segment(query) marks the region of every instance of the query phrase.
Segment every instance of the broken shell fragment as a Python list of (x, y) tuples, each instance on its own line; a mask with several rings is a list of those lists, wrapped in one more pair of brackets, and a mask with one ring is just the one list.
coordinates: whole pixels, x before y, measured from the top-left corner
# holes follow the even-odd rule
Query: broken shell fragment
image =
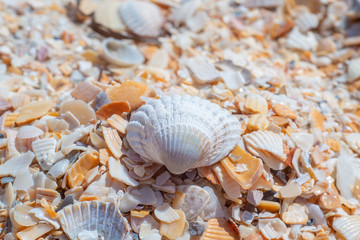
[(20, 152), (26, 152), (32, 149), (31, 146), (32, 146), (32, 142), (39, 139), (44, 133), (42, 130), (36, 127), (30, 126), (24, 126), (22, 127), (21, 127), (17, 134), (15, 139), (15, 143), (16, 149)]
[(106, 120), (112, 116), (112, 115), (117, 114), (121, 115), (122, 113), (131, 111), (130, 110), (130, 106), (128, 102), (111, 102), (111, 103), (104, 105), (96, 111), (96, 115), (98, 119), (105, 120)]
[(40, 101), (32, 102), (23, 106), (16, 121), (17, 124), (23, 124), (37, 119), (43, 116), (49, 111), (50, 111), (53, 106), (53, 103), (49, 100), (42, 100)]
[(166, 223), (170, 223), (176, 221), (181, 218), (180, 217), (179, 215), (169, 204), (165, 203), (155, 209), (154, 212), (155, 216), (161, 221)]
[(349, 82), (353, 82), (359, 79), (360, 77), (360, 58), (356, 58), (349, 61), (348, 66), (347, 81)]
[(240, 125), (237, 119), (219, 106), (206, 100), (197, 97), (173, 95), (172, 97), (165, 96), (159, 99), (152, 100), (140, 108), (136, 113), (132, 115), (127, 128), (127, 134), (126, 138), (133, 149), (144, 158), (165, 165), (171, 173), (179, 174), (193, 168), (210, 165), (218, 161), (227, 155), (232, 148), (236, 145), (240, 138)]
[(287, 224), (306, 224), (308, 221), (308, 217), (307, 208), (302, 204), (297, 203), (293, 203), (289, 205), (289, 206), (282, 214), (282, 220)]
[(60, 114), (64, 114), (68, 112), (70, 112), (82, 125), (86, 125), (88, 124), (90, 120), (96, 119), (96, 116), (94, 110), (87, 104), (84, 101), (80, 100), (72, 100), (64, 103), (60, 108)]
[(122, 41), (111, 38), (108, 38), (103, 41), (102, 45), (103, 49), (103, 55), (106, 60), (110, 63), (124, 67), (130, 66), (143, 63), (145, 59), (141, 52), (135, 47), (131, 45), (130, 45), (128, 41)]
[(175, 210), (177, 209), (173, 210), (179, 217), (180, 218), (170, 223), (165, 222), (161, 222), (160, 225), (160, 233), (164, 236), (170, 239), (176, 239), (182, 235), (184, 231), (186, 220), (184, 212), (180, 210)]
[(337, 232), (341, 234), (344, 239), (351, 240), (356, 240), (359, 238), (360, 232), (360, 216), (356, 215), (351, 215), (353, 216), (346, 216), (340, 217), (335, 219), (332, 226)]
[(90, 231), (96, 231), (104, 240), (121, 239), (128, 240), (132, 239), (129, 226), (127, 221), (121, 214), (114, 203), (95, 201), (86, 201), (67, 206), (58, 212), (62, 228), (66, 234), (71, 240), (75, 240), (81, 232), (85, 230)]
[(201, 56), (199, 56), (189, 59), (186, 65), (194, 79), (198, 81), (200, 83), (211, 83), (216, 81), (220, 79), (220, 75), (218, 71), (216, 69), (206, 58)]
[(51, 155), (55, 154), (55, 150), (57, 142), (54, 138), (43, 138), (45, 139), (40, 139), (33, 142), (32, 143), (32, 148), (38, 162), (44, 171), (45, 170), (49, 170), (52, 165), (55, 162), (51, 162)]
[(262, 234), (268, 239), (278, 239), (282, 237), (282, 235), (286, 233), (287, 229), (285, 223), (278, 218), (273, 218), (275, 219), (260, 219), (259, 222), (259, 228)]
[(148, 37), (152, 38), (157, 37), (161, 34), (163, 24), (165, 20), (158, 6), (150, 2), (134, 0), (130, 1), (126, 1), (122, 3), (119, 9), (119, 14), (121, 18), (129, 30), (133, 33), (140, 36), (144, 37)]
[(266, 99), (257, 94), (249, 93), (246, 98), (245, 105), (244, 104), (245, 111), (246, 111), (250, 113), (259, 113), (263, 115), (266, 115), (268, 112), (268, 105)]
[(203, 240), (215, 240), (219, 239), (234, 240), (238, 239), (235, 232), (230, 225), (225, 219), (221, 218), (217, 219), (210, 219), (207, 223), (207, 227), (200, 239)]

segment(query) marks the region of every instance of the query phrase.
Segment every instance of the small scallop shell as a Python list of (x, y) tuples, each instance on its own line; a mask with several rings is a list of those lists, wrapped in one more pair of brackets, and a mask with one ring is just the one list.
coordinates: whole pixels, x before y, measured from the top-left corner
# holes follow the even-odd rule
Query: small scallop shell
[(41, 135), (43, 135), (44, 132), (40, 129), (36, 127), (30, 126), (22, 126), (16, 136), (15, 141), (15, 145), (17, 150), (21, 152), (26, 152), (30, 150), (31, 150), (32, 142), (39, 139)]
[(161, 34), (163, 23), (164, 25), (165, 20), (160, 10), (156, 5), (149, 2), (133, 0), (131, 1), (126, 1), (122, 3), (119, 9), (119, 14), (121, 18), (130, 31), (135, 34), (144, 37), (157, 37)]
[(286, 233), (287, 229), (285, 223), (278, 218), (273, 218), (275, 219), (260, 219), (259, 222), (259, 228), (262, 233), (266, 238), (267, 239), (279, 239), (283, 236), (282, 235)]
[(135, 47), (131, 45), (130, 45), (128, 41), (124, 41), (118, 40), (111, 38), (107, 38), (102, 41), (103, 54), (104, 58), (109, 62), (123, 67), (130, 66), (143, 63), (145, 59), (141, 52)]
[(309, 50), (313, 50), (317, 47), (317, 43), (318, 44), (314, 34), (310, 32), (307, 34), (306, 35), (301, 33), (298, 28), (295, 27), (288, 35), (287, 42), (287, 47), (294, 49), (296, 49), (305, 51)]
[(347, 240), (358, 240), (360, 235), (360, 216), (356, 215), (351, 215), (353, 216), (345, 216), (335, 219), (333, 223), (333, 228), (338, 232)]
[(302, 32), (306, 32), (311, 29), (315, 28), (318, 26), (319, 22), (318, 16), (307, 11), (303, 13), (300, 13), (297, 18), (295, 22), (296, 22), (296, 24)]
[(244, 107), (246, 112), (253, 113), (258, 113), (264, 115), (266, 115), (268, 112), (268, 105), (266, 99), (257, 94), (249, 93), (246, 98), (246, 99)]
[(348, 82), (352, 82), (360, 78), (360, 58), (357, 58), (350, 60), (348, 64), (347, 80)]
[(144, 158), (165, 165), (171, 173), (180, 174), (190, 169), (213, 164), (225, 157), (234, 147), (240, 139), (240, 125), (237, 119), (219, 106), (206, 100), (197, 97), (173, 95), (172, 97), (167, 96), (153, 100), (142, 106), (137, 112), (133, 114), (127, 128), (127, 139), (131, 147)]
[(202, 236), (201, 235), (201, 240), (216, 240), (220, 239), (233, 240), (239, 239), (235, 232), (232, 228), (230, 224), (224, 219), (223, 218), (220, 218), (216, 219), (210, 219), (207, 223), (207, 227)]
[(50, 162), (49, 154), (50, 155), (55, 154), (55, 150), (57, 142), (54, 138), (46, 138), (42, 139), (39, 139), (33, 142), (32, 143), (32, 148), (38, 162), (44, 171), (45, 170), (49, 170), (53, 163), (55, 162)]
[(250, 153), (261, 158), (265, 163), (267, 165), (271, 168), (277, 170), (285, 169), (286, 165), (284, 159), (283, 145), (281, 137), (277, 134), (270, 131), (257, 131), (249, 134), (243, 135), (246, 146)]
[(58, 212), (62, 228), (68, 237), (72, 240), (77, 239), (79, 233), (85, 230), (90, 231), (97, 231), (98, 234), (102, 236), (102, 239), (107, 240), (119, 239), (128, 240), (132, 239), (131, 237), (130, 228), (126, 219), (121, 214), (114, 203), (95, 201), (84, 201), (86, 202), (81, 202), (71, 205), (66, 206), (65, 208)]

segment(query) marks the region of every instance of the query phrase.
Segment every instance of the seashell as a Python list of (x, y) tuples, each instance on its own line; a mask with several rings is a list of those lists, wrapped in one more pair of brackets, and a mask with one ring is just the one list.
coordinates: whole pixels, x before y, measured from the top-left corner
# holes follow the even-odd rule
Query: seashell
[(25, 169), (29, 167), (34, 157), (33, 153), (29, 151), (18, 156), (15, 156), (11, 158), (2, 164), (0, 166), (0, 175), (1, 177), (10, 176), (16, 177), (18, 173), (21, 169)]
[(160, 225), (160, 234), (168, 238), (169, 239), (178, 239), (183, 233), (185, 229), (186, 218), (184, 212), (180, 210), (175, 210), (177, 209), (173, 210), (179, 217), (180, 218), (170, 223), (165, 222), (161, 222)]
[(295, 203), (291, 203), (287, 209), (283, 212), (281, 217), (283, 221), (287, 224), (306, 224), (308, 221), (308, 216), (307, 209), (303, 204)]
[(68, 123), (69, 127), (69, 130), (71, 130), (78, 127), (79, 125), (80, 127), (80, 123), (79, 121), (71, 112), (67, 111), (66, 113), (62, 114), (60, 114), (60, 118), (64, 120)]
[(285, 199), (286, 198), (294, 198), (302, 194), (301, 186), (295, 181), (290, 181), (292, 182), (288, 182), (285, 186), (280, 188), (279, 191), (281, 195), (281, 197)]
[(280, 104), (276, 104), (273, 106), (273, 110), (278, 116), (288, 118), (294, 120), (297, 118), (297, 114), (289, 108), (287, 106)]
[(47, 202), (54, 205), (58, 205), (60, 203), (61, 199), (61, 197), (59, 193), (55, 190), (44, 188), (37, 188), (36, 191), (36, 198), (37, 200), (46, 199)]
[(42, 100), (40, 101), (32, 102), (23, 106), (20, 111), (19, 116), (16, 120), (17, 125), (18, 124), (24, 124), (39, 118), (45, 115), (53, 107), (53, 103), (49, 100)]
[(34, 217), (28, 212), (32, 209), (34, 209), (30, 206), (29, 206), (22, 204), (17, 204), (12, 210), (11, 208), (10, 217), (12, 225), (16, 228), (33, 226), (36, 225), (39, 221), (38, 219)]
[(216, 69), (208, 60), (208, 59), (202, 56), (196, 56), (196, 57), (188, 59), (186, 66), (190, 72), (193, 78), (200, 83), (205, 84), (212, 83), (219, 80), (220, 79), (220, 75), (218, 71)]
[(222, 193), (215, 193), (213, 189), (213, 188), (206, 186), (202, 188), (210, 194), (210, 198), (208, 202), (204, 208), (202, 210), (200, 214), (200, 217), (204, 220), (208, 220), (212, 218), (221, 218), (225, 217), (225, 213), (220, 202), (223, 202), (223, 198), (219, 195)]
[(96, 115), (98, 119), (105, 120), (106, 120), (115, 114), (120, 114), (120, 115), (125, 112), (129, 112), (130, 110), (130, 106), (128, 102), (111, 102), (111, 103), (104, 105), (96, 111)]
[(287, 42), (287, 47), (294, 49), (306, 51), (313, 50), (315, 50), (317, 46), (317, 41), (314, 34), (311, 32), (307, 33), (306, 35), (301, 33), (298, 28), (294, 27), (294, 28), (288, 35)]
[(311, 114), (311, 121), (312, 125), (316, 128), (321, 128), (319, 129), (323, 130), (323, 126), (324, 124), (325, 118), (318, 110), (314, 109)]
[(96, 97), (94, 103), (94, 110), (96, 111), (102, 107), (103, 106), (111, 102), (110, 98), (107, 95), (104, 91), (101, 91)]
[(46, 120), (46, 124), (50, 131), (55, 132), (60, 132), (69, 129), (69, 124), (63, 119), (51, 118)]
[(356, 215), (345, 216), (337, 218), (333, 221), (333, 227), (337, 232), (341, 234), (344, 239), (349, 240), (355, 240), (359, 239), (360, 231), (360, 216)]
[(124, 135), (126, 134), (126, 130), (128, 122), (128, 121), (124, 119), (118, 115), (117, 114), (113, 114), (110, 118), (107, 119), (107, 121), (111, 127), (115, 128), (120, 134)]
[(12, 104), (6, 99), (5, 98), (0, 96), (0, 115), (2, 114), (11, 108), (12, 108)]
[(165, 20), (161, 12), (160, 8), (156, 5), (149, 2), (134, 0), (129, 0), (122, 3), (119, 9), (119, 14), (122, 20), (130, 31), (135, 34), (142, 37), (148, 37), (152, 38), (157, 37), (161, 34), (163, 24), (164, 24)]
[(32, 142), (39, 139), (44, 133), (43, 131), (36, 127), (30, 126), (24, 126), (22, 127), (21, 127), (17, 134), (15, 139), (15, 143), (16, 149), (20, 152), (26, 152), (32, 149), (31, 146), (32, 146)]
[(103, 54), (104, 58), (110, 63), (124, 67), (130, 66), (138, 64), (142, 64), (145, 60), (145, 59), (141, 52), (134, 46), (130, 45), (128, 41), (124, 41), (118, 40), (111, 38), (107, 38), (102, 41)]
[(250, 117), (250, 118), (247, 125), (247, 130), (250, 131), (265, 130), (269, 126), (269, 122), (266, 117), (265, 115), (259, 114), (255, 114)]
[(71, 162), (67, 159), (64, 159), (56, 163), (52, 166), (48, 172), (48, 174), (55, 178), (56, 179), (62, 177), (65, 173), (70, 163)]
[(42, 236), (51, 231), (54, 227), (51, 225), (47, 223), (39, 223), (39, 224), (29, 227), (17, 233), (16, 236), (20, 239), (24, 240), (31, 239), (37, 239)]
[(220, 162), (225, 169), (228, 173), (234, 180), (240, 184), (243, 189), (248, 189), (259, 179), (262, 174), (263, 170), (263, 164), (261, 160), (253, 156), (246, 152), (237, 145), (230, 155), (234, 155), (240, 159), (233, 160), (232, 157), (224, 159)]
[(206, 25), (209, 21), (209, 17), (207, 13), (204, 11), (199, 11), (196, 13), (191, 17), (186, 20), (186, 25), (191, 31), (195, 33), (201, 31)]
[(269, 131), (257, 131), (243, 136), (246, 146), (250, 153), (261, 158), (265, 163), (268, 166), (273, 169), (278, 170), (284, 169), (286, 166), (284, 159), (283, 145), (281, 137), (277, 134)]
[(127, 139), (131, 147), (144, 158), (165, 165), (171, 173), (179, 174), (193, 168), (210, 165), (222, 159), (236, 145), (240, 138), (240, 125), (237, 119), (219, 106), (206, 100), (197, 97), (173, 95), (172, 97), (165, 96), (159, 99), (153, 100), (140, 108), (131, 118), (127, 128)]
[(244, 3), (244, 5), (248, 8), (272, 8), (281, 6), (284, 4), (284, 0), (245, 0)]
[(208, 202), (210, 199), (210, 194), (202, 188), (198, 186), (194, 185), (184, 185), (186, 186), (181, 186), (176, 194), (178, 197), (175, 196), (175, 198), (172, 204), (173, 208), (177, 209), (181, 209), (185, 214), (186, 215), (186, 219), (191, 220), (195, 219), (205, 207)]
[(84, 155), (77, 160), (67, 173), (67, 178), (68, 184), (70, 188), (81, 185), (85, 180), (85, 176), (88, 171), (100, 164), (98, 156), (93, 154), (94, 153), (85, 153)]
[(119, 239), (128, 240), (132, 239), (129, 226), (127, 221), (121, 214), (114, 203), (95, 201), (86, 201), (67, 206), (60, 211), (58, 213), (60, 220), (61, 227), (69, 238), (73, 240), (77, 239), (79, 233), (85, 230), (90, 231), (95, 231), (105, 240)]
[(130, 177), (128, 171), (124, 165), (119, 161), (121, 160), (117, 160), (112, 157), (110, 157), (108, 162), (109, 168), (109, 172), (112, 177), (117, 180), (126, 184), (130, 186), (137, 186), (139, 183), (134, 179)]
[(280, 208), (280, 203), (272, 201), (262, 200), (261, 200), (259, 204), (257, 206), (258, 209), (267, 211), (273, 213), (278, 213)]
[(76, 99), (82, 100), (87, 103), (88, 103), (94, 99), (96, 98), (96, 97), (101, 91), (99, 88), (91, 84), (87, 81), (84, 81), (80, 83), (71, 91), (71, 96), (75, 98)]
[(32, 148), (37, 160), (39, 164), (43, 170), (49, 170), (50, 168), (54, 163), (55, 162), (51, 162), (52, 159), (48, 156), (55, 154), (55, 150), (57, 143), (57, 141), (53, 138), (46, 138), (42, 139), (39, 139), (33, 142), (32, 143)]
[(155, 209), (154, 213), (155, 215), (161, 222), (170, 223), (174, 222), (180, 219), (180, 217), (179, 215), (169, 204), (165, 203)]
[(101, 1), (101, 4), (98, 4), (95, 10), (94, 15), (94, 20), (96, 23), (101, 25), (115, 32), (119, 33), (125, 30), (127, 28), (126, 27), (119, 16), (118, 11), (119, 8), (121, 4), (121, 1), (105, 0), (107, 1)]
[(251, 113), (258, 113), (264, 115), (266, 115), (268, 112), (268, 105), (266, 99), (257, 94), (250, 93), (248, 94), (247, 95), (246, 100), (244, 106), (245, 111)]
[(218, 163), (214, 165), (213, 164), (212, 168), (223, 189), (228, 196), (228, 197), (232, 199), (236, 199), (242, 196), (241, 191), (241, 187), (239, 183), (233, 179), (231, 175), (230, 175), (222, 164)]
[(104, 137), (104, 139), (108, 147), (115, 158), (119, 159), (123, 154), (121, 150), (122, 145), (122, 141), (116, 130), (114, 129), (103, 127), (102, 126)]
[(132, 111), (136, 109), (144, 103), (142, 99), (141, 101), (141, 96), (147, 96), (148, 92), (148, 88), (146, 84), (141, 82), (132, 81), (128, 80), (130, 81), (126, 81), (122, 84), (121, 85), (117, 84), (107, 90), (106, 92), (109, 98), (110, 98), (112, 102), (128, 102)]
[(325, 55), (325, 56), (329, 54), (330, 53), (334, 53), (332, 52), (336, 51), (336, 45), (334, 41), (330, 38), (323, 38), (319, 40), (317, 50), (317, 55), (321, 56)]
[(347, 78), (347, 82), (353, 82), (359, 79), (360, 77), (360, 69), (359, 64), (360, 66), (360, 58), (354, 58), (356, 59), (351, 59), (348, 64)]
[(283, 236), (282, 235), (286, 233), (287, 229), (285, 223), (278, 218), (273, 218), (275, 219), (261, 219), (259, 220), (259, 224), (258, 226), (262, 234), (268, 239), (279, 239)]
[(232, 228), (230, 224), (223, 218), (218, 218), (220, 219), (210, 219), (207, 223), (207, 227), (200, 239), (201, 240), (216, 240), (220, 239), (233, 240), (239, 239), (235, 232)]
[(299, 14), (298, 14), (296, 19), (295, 21), (300, 30), (301, 31), (305, 33), (311, 29), (317, 28), (319, 24), (319, 19), (317, 15), (309, 12), (307, 11), (304, 12)]
[(68, 112), (70, 112), (78, 120), (80, 124), (84, 125), (88, 124), (90, 120), (92, 120), (96, 119), (95, 113), (93, 109), (87, 104), (84, 101), (80, 100), (71, 100), (62, 104), (60, 108), (60, 114), (64, 114)]
[(301, 132), (297, 132), (299, 133), (293, 133), (290, 135), (292, 140), (293, 140), (298, 147), (304, 151), (309, 152), (312, 147), (314, 143), (315, 140), (313, 135), (309, 133)]
[(14, 127), (17, 119), (18, 119), (19, 115), (19, 113), (9, 113), (11, 114), (4, 113), (6, 114), (4, 122), (4, 127)]

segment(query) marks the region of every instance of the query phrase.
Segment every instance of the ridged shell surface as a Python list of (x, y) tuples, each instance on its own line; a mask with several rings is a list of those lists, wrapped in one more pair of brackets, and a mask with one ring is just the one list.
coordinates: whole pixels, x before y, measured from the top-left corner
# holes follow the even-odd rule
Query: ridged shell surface
[(335, 219), (333, 223), (333, 228), (342, 235), (345, 239), (350, 240), (356, 240), (360, 239), (360, 216), (354, 215), (350, 216), (345, 216)]
[(166, 96), (151, 101), (141, 107), (131, 118), (127, 128), (127, 139), (132, 148), (145, 159), (165, 165), (172, 173), (180, 174), (192, 168), (211, 165), (222, 159), (233, 149), (240, 139), (241, 129), (237, 118), (233, 116), (216, 104), (198, 97), (173, 95), (174, 96)]
[(98, 234), (102, 236), (104, 240), (112, 240), (116, 239), (123, 240), (128, 240), (132, 239), (129, 226), (127, 221), (121, 214), (114, 203), (95, 201), (85, 201), (70, 205), (65, 207), (65, 208), (58, 212), (62, 228), (66, 234), (71, 239), (77, 239), (79, 233), (85, 230), (90, 231), (97, 231)]
[(160, 35), (164, 22), (164, 18), (160, 10), (156, 5), (149, 2), (139, 1), (133, 0), (131, 1), (126, 1), (122, 3), (119, 9), (119, 13), (121, 18), (130, 31), (137, 35), (145, 37), (156, 37)]

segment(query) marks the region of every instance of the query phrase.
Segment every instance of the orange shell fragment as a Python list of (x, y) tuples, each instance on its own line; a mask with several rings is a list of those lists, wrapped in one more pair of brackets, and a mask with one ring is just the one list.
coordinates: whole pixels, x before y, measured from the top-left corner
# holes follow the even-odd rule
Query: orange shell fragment
[(72, 188), (79, 186), (85, 181), (85, 176), (89, 170), (99, 165), (100, 161), (99, 162), (99, 157), (93, 153), (86, 153), (86, 154), (79, 158), (68, 172), (67, 179), (69, 187)]
[(117, 114), (121, 115), (124, 112), (129, 112), (130, 110), (130, 106), (128, 102), (112, 102), (110, 103), (105, 105), (100, 108), (96, 113), (97, 118), (102, 120), (106, 120), (112, 116), (113, 114)]
[(208, 223), (208, 227), (207, 228), (204, 232), (200, 240), (234, 240), (239, 239), (235, 232), (231, 227), (229, 223), (225, 220), (225, 219), (222, 218), (218, 219), (211, 219), (206, 223)]
[(53, 102), (49, 100), (40, 100), (42, 101), (32, 102), (28, 104), (27, 104), (22, 108), (16, 121), (17, 124), (23, 124), (37, 119), (45, 115), (50, 111), (53, 106)]
[(139, 98), (142, 96), (146, 96), (148, 91), (148, 88), (146, 84), (141, 82), (131, 81), (129, 80), (120, 85), (118, 84), (117, 84), (107, 90), (106, 92), (112, 102), (121, 102), (128, 101), (132, 110), (134, 110), (141, 106), (144, 102)]
[(311, 117), (313, 121), (314, 125), (317, 128), (321, 128), (319, 129), (323, 130), (323, 126), (325, 119), (325, 118), (318, 110), (314, 109), (311, 114)]

